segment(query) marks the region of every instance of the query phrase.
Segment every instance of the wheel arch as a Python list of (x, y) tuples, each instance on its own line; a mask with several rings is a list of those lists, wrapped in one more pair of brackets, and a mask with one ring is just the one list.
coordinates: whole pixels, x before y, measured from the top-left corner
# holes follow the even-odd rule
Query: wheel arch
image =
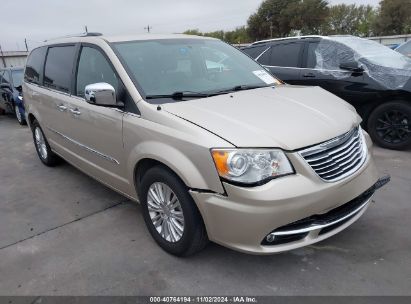
[[(128, 167), (133, 169), (129, 172), (131, 181), (132, 179), (137, 193), (138, 189), (139, 183), (147, 170), (154, 166), (159, 165), (164, 167), (172, 172), (190, 189), (196, 189), (224, 193), (222, 184), (216, 172), (214, 176), (210, 176), (209, 172), (204, 172), (186, 155), (181, 151), (176, 148), (160, 142), (144, 142), (134, 148), (128, 161)], [(212, 160), (210, 160), (210, 166), (214, 166)]]

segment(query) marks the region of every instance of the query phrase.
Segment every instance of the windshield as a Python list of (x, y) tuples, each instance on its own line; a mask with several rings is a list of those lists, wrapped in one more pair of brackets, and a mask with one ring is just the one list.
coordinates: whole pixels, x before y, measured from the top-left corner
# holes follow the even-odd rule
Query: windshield
[(340, 37), (330, 37), (329, 40), (339, 42), (345, 45), (353, 50), (358, 60), (365, 59), (372, 63), (380, 66), (398, 69), (411, 69), (411, 60), (405, 56), (377, 42), (371, 40), (350, 36), (342, 36)]
[(250, 87), (261, 87), (280, 83), (258, 64), (240, 51), (218, 40), (206, 39), (189, 39), (167, 39), (121, 42), (113, 44), (126, 67), (136, 83), (146, 96), (170, 95), (176, 92), (199, 93), (210, 93), (228, 90), (237, 86)]
[(16, 88), (22, 85), (23, 75), (23, 71), (22, 69), (20, 70), (12, 70), (12, 78), (14, 87), (16, 87)]

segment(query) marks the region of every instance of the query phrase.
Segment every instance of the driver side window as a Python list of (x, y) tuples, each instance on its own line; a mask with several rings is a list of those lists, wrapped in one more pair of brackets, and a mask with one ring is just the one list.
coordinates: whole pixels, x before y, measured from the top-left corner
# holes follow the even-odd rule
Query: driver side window
[(76, 87), (76, 95), (80, 97), (84, 97), (84, 90), (86, 86), (90, 84), (99, 83), (103, 82), (112, 85), (117, 93), (119, 86), (119, 79), (110, 65), (103, 54), (98, 50), (92, 47), (82, 47), (82, 48), (78, 65)]

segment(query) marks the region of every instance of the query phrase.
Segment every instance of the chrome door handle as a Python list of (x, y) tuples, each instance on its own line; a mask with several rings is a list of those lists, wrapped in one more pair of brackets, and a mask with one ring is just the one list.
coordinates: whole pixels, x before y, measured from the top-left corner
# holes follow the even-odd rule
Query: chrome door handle
[(74, 115), (80, 115), (81, 113), (77, 108), (75, 109), (70, 109), (70, 112)]
[(67, 107), (63, 105), (59, 105), (58, 107), (59, 111), (63, 112), (67, 110)]

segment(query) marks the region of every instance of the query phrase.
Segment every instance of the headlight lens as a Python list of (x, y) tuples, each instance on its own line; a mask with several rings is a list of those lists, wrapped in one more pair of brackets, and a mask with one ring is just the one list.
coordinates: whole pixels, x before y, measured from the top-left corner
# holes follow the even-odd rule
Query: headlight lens
[(252, 184), (261, 183), (280, 176), (294, 173), (293, 167), (286, 156), (283, 151), (276, 149), (271, 150), (265, 149), (212, 149), (212, 155), (218, 172), (221, 177), (227, 180), (243, 184)]
[(23, 99), (23, 97), (19, 95), (18, 98), (21, 102)]

